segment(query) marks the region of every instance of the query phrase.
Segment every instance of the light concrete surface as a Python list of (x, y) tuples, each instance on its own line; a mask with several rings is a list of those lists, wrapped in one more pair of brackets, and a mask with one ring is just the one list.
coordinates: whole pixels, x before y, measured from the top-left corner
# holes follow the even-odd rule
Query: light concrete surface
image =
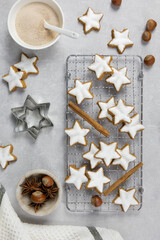
[[(27, 88), (25, 91), (19, 91), (9, 94), (7, 85), (2, 81), (0, 81), (0, 143), (4, 145), (11, 143), (14, 145), (14, 152), (18, 159), (16, 163), (10, 164), (6, 170), (0, 170), (0, 181), (5, 187), (9, 195), (12, 204), (20, 218), (24, 221), (31, 223), (54, 224), (95, 225), (110, 228), (117, 230), (121, 233), (125, 240), (132, 240), (136, 239), (145, 240), (160, 239), (160, 206), (159, 202), (160, 196), (160, 176), (159, 172), (160, 162), (160, 71), (160, 24), (159, 20), (160, 0), (123, 0), (123, 4), (119, 10), (112, 8), (109, 0), (57, 0), (64, 12), (65, 18), (65, 27), (71, 29), (80, 33), (80, 38), (76, 40), (62, 36), (56, 45), (46, 50), (34, 52), (39, 56), (38, 68), (40, 72), (38, 76), (31, 76), (26, 80)], [(137, 213), (103, 214), (81, 214), (71, 213), (67, 210), (65, 202), (65, 191), (63, 195), (63, 201), (57, 210), (52, 214), (46, 217), (38, 218), (27, 215), (19, 206), (17, 202), (15, 193), (16, 185), (21, 177), (29, 170), (37, 168), (42, 168), (50, 170), (64, 183), (65, 171), (64, 133), (65, 115), (65, 64), (67, 56), (71, 54), (93, 54), (97, 53), (106, 54), (117, 54), (116, 49), (108, 48), (107, 44), (111, 38), (111, 29), (114, 28), (121, 30), (128, 27), (130, 31), (130, 36), (134, 43), (133, 47), (126, 50), (125, 54), (137, 54), (143, 57), (148, 54), (153, 54), (156, 59), (155, 65), (151, 69), (144, 68), (144, 124), (146, 128), (144, 132), (144, 198), (143, 207), (141, 211)], [(36, 142), (29, 136), (25, 134), (17, 134), (13, 131), (15, 124), (10, 109), (14, 107), (22, 105), (28, 93), (39, 102), (45, 102), (49, 101), (51, 105), (49, 114), (54, 123), (54, 128), (42, 131)], [(31, 51), (25, 50), (18, 46), (11, 38), (8, 33), (7, 26), (7, 16), (10, 9), (15, 0), (0, 0), (0, 76), (6, 74), (10, 65), (18, 61), (22, 50), (29, 54), (35, 54)], [(97, 12), (103, 12), (104, 16), (101, 22), (102, 27), (100, 32), (92, 32), (85, 36), (82, 30), (82, 25), (78, 23), (77, 18), (85, 12), (89, 5)], [(153, 32), (151, 41), (145, 45), (141, 41), (141, 35), (144, 30), (146, 21), (150, 18), (154, 18), (158, 23), (157, 29)]]

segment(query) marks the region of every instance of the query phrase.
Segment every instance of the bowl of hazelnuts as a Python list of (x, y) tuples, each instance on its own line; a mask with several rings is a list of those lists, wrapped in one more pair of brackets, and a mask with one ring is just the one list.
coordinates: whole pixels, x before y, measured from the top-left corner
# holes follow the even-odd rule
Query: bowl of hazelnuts
[(50, 172), (46, 170), (41, 169), (37, 169), (28, 172), (22, 177), (17, 186), (16, 193), (17, 200), (22, 209), (26, 212), (32, 215), (39, 216), (44, 216), (49, 214), (55, 210), (60, 202), (61, 197), (62, 193), (62, 188), (60, 183), (56, 177)]

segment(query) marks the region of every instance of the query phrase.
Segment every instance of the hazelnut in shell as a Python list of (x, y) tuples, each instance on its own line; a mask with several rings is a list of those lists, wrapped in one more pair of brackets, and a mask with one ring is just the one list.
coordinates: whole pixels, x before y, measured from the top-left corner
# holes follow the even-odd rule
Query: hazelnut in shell
[(123, 0), (112, 0), (112, 4), (119, 7), (121, 5), (122, 1)]
[(144, 61), (145, 65), (150, 66), (152, 66), (155, 62), (155, 57), (152, 55), (147, 55), (144, 59)]
[(95, 196), (92, 196), (91, 200), (91, 204), (95, 207), (97, 207), (101, 206), (103, 202), (101, 198), (97, 195), (93, 195)]
[(157, 24), (157, 22), (152, 19), (149, 19), (147, 22), (146, 27), (147, 32), (148, 31), (152, 31), (156, 28)]
[(149, 31), (145, 31), (142, 35), (142, 37), (143, 41), (147, 42), (150, 41), (151, 37), (151, 33)]
[(42, 182), (45, 187), (49, 187), (53, 186), (54, 183), (53, 179), (49, 176), (45, 176), (42, 178)]
[[(55, 210), (58, 206), (60, 203), (62, 195), (62, 188), (60, 183), (57, 177), (51, 172), (44, 169), (35, 169), (26, 173), (20, 180), (17, 185), (16, 194), (17, 199), (20, 206), (25, 212), (34, 216), (45, 216), (49, 214)], [(24, 183), (26, 179), (30, 179), (32, 178), (36, 178), (37, 182), (41, 182), (40, 189), (38, 190), (36, 189), (28, 194), (22, 195), (22, 187), (19, 186)], [(53, 180), (54, 183), (53, 186), (48, 188), (43, 185), (42, 180), (43, 176), (50, 176)], [(41, 188), (43, 187), (47, 190), (47, 189), (52, 191), (54, 189), (54, 185), (58, 190), (55, 195), (54, 199), (51, 199), (47, 198), (47, 191), (45, 191)], [(36, 191), (41, 191), (37, 195)], [(36, 199), (35, 198), (35, 194), (37, 198), (38, 196), (38, 200)], [(31, 199), (31, 194), (32, 196), (32, 200)], [(43, 202), (45, 203), (43, 205), (42, 201)], [(34, 193), (33, 195), (32, 195), (33, 191)], [(35, 201), (35, 203), (31, 201)]]
[(31, 200), (33, 203), (40, 204), (44, 203), (46, 199), (46, 195), (40, 191), (36, 191), (32, 193), (31, 196)]

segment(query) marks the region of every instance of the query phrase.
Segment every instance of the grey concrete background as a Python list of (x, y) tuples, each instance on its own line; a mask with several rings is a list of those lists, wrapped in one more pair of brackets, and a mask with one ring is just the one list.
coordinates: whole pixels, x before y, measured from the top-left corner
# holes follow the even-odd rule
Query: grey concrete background
[[(11, 143), (14, 145), (14, 153), (18, 157), (18, 161), (8, 166), (6, 170), (0, 170), (0, 181), (5, 187), (9, 195), (12, 204), (18, 214), (23, 221), (32, 223), (55, 224), (94, 225), (111, 228), (118, 230), (126, 240), (132, 240), (137, 239), (146, 240), (159, 239), (160, 235), (159, 221), (160, 211), (159, 201), (160, 195), (160, 180), (159, 176), (160, 156), (160, 125), (160, 106), (160, 27), (159, 16), (160, 4), (160, 0), (136, 0), (132, 1), (124, 0), (120, 9), (116, 10), (112, 7), (109, 0), (81, 0), (77, 1), (73, 0), (57, 0), (64, 12), (65, 18), (65, 27), (79, 32), (81, 35), (79, 39), (75, 40), (62, 36), (56, 45), (46, 50), (34, 52), (39, 56), (38, 66), (40, 71), (38, 76), (31, 76), (26, 80), (27, 88), (25, 91), (19, 91), (9, 94), (7, 85), (2, 81), (0, 81), (0, 143), (4, 145)], [(65, 62), (68, 55), (73, 54), (92, 54), (96, 53), (107, 54), (117, 54), (116, 50), (106, 47), (111, 37), (111, 29), (114, 28), (121, 30), (127, 27), (130, 29), (130, 36), (134, 43), (133, 47), (125, 51), (126, 54), (137, 54), (143, 57), (148, 54), (153, 54), (156, 59), (155, 65), (151, 69), (144, 68), (144, 124), (146, 128), (144, 132), (144, 198), (143, 207), (141, 211), (137, 213), (121, 214), (76, 214), (71, 213), (66, 209), (64, 192), (62, 202), (58, 209), (49, 216), (41, 218), (32, 217), (21, 210), (16, 200), (15, 191), (17, 183), (21, 177), (29, 170), (37, 168), (42, 168), (50, 170), (57, 175), (63, 184), (65, 175), (64, 134), (65, 104)], [(42, 132), (36, 142), (29, 136), (25, 134), (15, 134), (13, 130), (15, 125), (10, 111), (11, 107), (21, 106), (28, 94), (40, 102), (47, 101), (51, 102), (50, 113), (50, 117), (56, 126), (52, 129), (47, 129)], [(24, 50), (15, 43), (8, 34), (7, 25), (7, 16), (10, 9), (15, 0), (0, 0), (0, 76), (6, 74), (10, 65), (18, 61), (20, 52)], [(101, 22), (102, 27), (100, 32), (92, 32), (85, 36), (82, 30), (82, 25), (78, 23), (77, 18), (85, 12), (89, 5), (97, 12), (103, 12), (104, 16)], [(147, 44), (141, 43), (141, 35), (144, 30), (145, 24), (149, 18), (154, 18), (158, 23), (157, 29), (152, 33), (152, 40)], [(31, 51), (24, 51), (29, 54), (35, 54)]]

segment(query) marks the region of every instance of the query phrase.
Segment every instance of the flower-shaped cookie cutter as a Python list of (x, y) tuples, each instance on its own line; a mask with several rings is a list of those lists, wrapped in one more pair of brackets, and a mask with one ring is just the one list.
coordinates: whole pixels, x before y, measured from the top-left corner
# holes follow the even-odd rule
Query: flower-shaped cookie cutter
[(51, 127), (54, 125), (48, 117), (48, 113), (50, 105), (50, 103), (39, 103), (41, 104), (36, 103), (34, 99), (29, 95), (28, 95), (25, 101), (23, 106), (21, 107), (12, 108), (11, 111), (15, 118), (16, 118), (17, 122), (15, 129), (15, 132), (26, 132), (26, 131), (35, 139), (36, 139), (39, 133), (42, 128)]

